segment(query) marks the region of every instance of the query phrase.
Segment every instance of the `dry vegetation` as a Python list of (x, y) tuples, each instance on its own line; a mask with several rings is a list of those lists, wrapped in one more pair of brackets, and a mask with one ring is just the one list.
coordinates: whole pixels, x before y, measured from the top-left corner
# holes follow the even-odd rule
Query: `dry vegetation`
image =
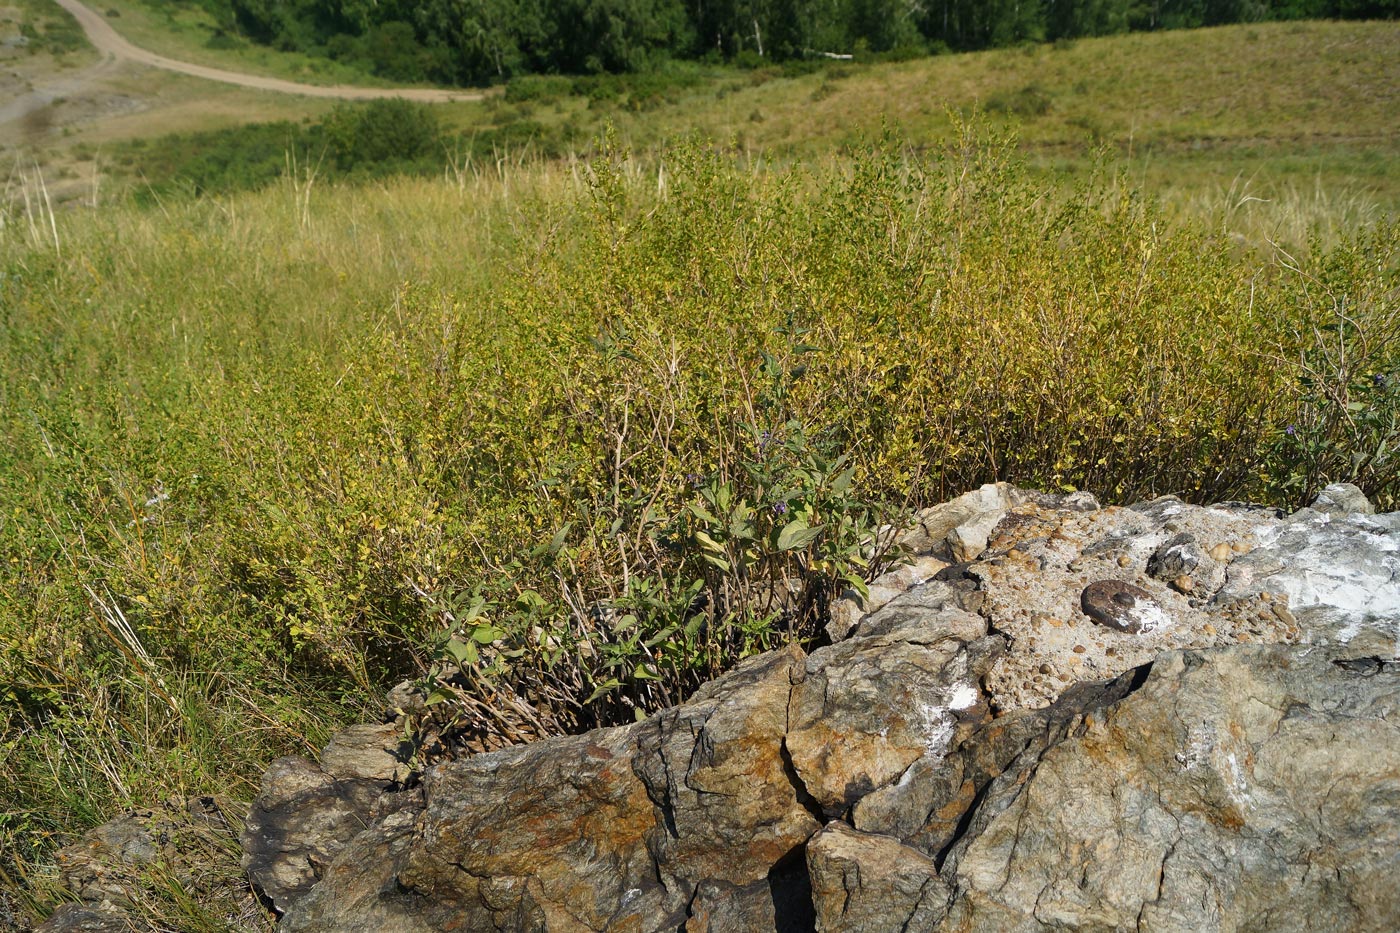
[[(644, 715), (746, 652), (811, 633), (825, 595), (868, 572), (869, 532), (883, 520), (987, 480), (1090, 489), (1113, 501), (1164, 493), (1296, 504), (1324, 481), (1348, 477), (1393, 506), (1400, 435), (1400, 231), (1395, 224), (1396, 26), (1312, 24), (1144, 36), (797, 76), (734, 72), (632, 109), (628, 89), (589, 109), (570, 95), (458, 107), (456, 120), (614, 120), (641, 155), (604, 147), (585, 160), (471, 162), (436, 175), (337, 185), (303, 162), (270, 188), (224, 196), (55, 211), (37, 171), (12, 174), (0, 231), (0, 876), (20, 910), (52, 908), (55, 848), (128, 804), (212, 790), (248, 800), (268, 759), (313, 751), (336, 725), (374, 715), (380, 693), (402, 677), (422, 678), (444, 698), (440, 723), (483, 743)], [(145, 909), (184, 930), (229, 929), (224, 897), (153, 883)], [(1019, 143), (953, 115), (976, 100), (1019, 127)], [(761, 598), (771, 579), (798, 577), (810, 599), (776, 606)], [(660, 145), (697, 127), (728, 144)], [(510, 717), (480, 704), (488, 691), (510, 699)], [(879, 139), (882, 109), (906, 129)], [(1092, 158), (1088, 130), (1109, 146)]]

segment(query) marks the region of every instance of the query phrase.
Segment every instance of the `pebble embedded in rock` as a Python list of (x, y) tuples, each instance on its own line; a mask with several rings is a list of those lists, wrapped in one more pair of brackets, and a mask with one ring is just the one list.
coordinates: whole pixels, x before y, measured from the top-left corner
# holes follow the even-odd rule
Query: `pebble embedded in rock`
[(1149, 634), (1169, 623), (1169, 617), (1145, 590), (1118, 580), (1101, 580), (1090, 584), (1084, 590), (1081, 599), (1081, 605), (1084, 613), (1097, 623), (1118, 631), (1130, 634)]

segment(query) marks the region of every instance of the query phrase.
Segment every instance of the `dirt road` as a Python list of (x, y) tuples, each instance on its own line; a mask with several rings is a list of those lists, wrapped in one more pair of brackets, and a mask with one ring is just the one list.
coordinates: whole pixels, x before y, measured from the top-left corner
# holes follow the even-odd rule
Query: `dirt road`
[(456, 90), (412, 88), (370, 88), (340, 85), (328, 86), (313, 85), (225, 70), (171, 59), (137, 47), (118, 34), (105, 17), (76, 0), (54, 0), (63, 8), (73, 15), (86, 33), (88, 39), (103, 55), (214, 81), (258, 89), (306, 96), (355, 100), (398, 98), (431, 103), (481, 99), (482, 92)]

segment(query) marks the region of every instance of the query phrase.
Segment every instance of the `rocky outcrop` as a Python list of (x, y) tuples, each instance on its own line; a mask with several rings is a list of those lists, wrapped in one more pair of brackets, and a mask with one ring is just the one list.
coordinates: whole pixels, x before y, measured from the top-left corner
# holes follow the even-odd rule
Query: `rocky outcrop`
[(1084, 719), (1069, 737), (1040, 755), (1033, 770), (1009, 769), (990, 782), (962, 837), (949, 849), (941, 870), (954, 890), (945, 922), (948, 928), (1013, 931), (1047, 928), (1183, 930), (1394, 930), (1400, 917), (1400, 736), (1400, 666), (1372, 660), (1347, 661), (1326, 650), (1274, 645), (1171, 653), (1156, 660), (1143, 683), (1123, 700)]
[(58, 862), (64, 882), (75, 901), (59, 908), (48, 920), (37, 927), (35, 933), (64, 933), (68, 931), (96, 931), (102, 933), (160, 928), (142, 918), (142, 890), (151, 884), (180, 889), (195, 897), (217, 895), (224, 903), (235, 906), (241, 917), (253, 917), (264, 913), (250, 889), (211, 891), (211, 887), (228, 888), (227, 879), (209, 871), (209, 865), (236, 840), (244, 809), (221, 797), (197, 796), (182, 802), (171, 801), (152, 807), (133, 810), (88, 832), (80, 841), (60, 851)]
[(751, 929), (721, 918), (766, 915), (772, 922), (785, 902), (772, 877), (820, 826), (783, 753), (791, 683), (803, 659), (798, 648), (757, 657), (702, 690), (688, 703), (637, 725), (554, 739), (447, 763), (424, 776), (425, 805), (415, 820), (389, 820), (354, 840), (307, 896), (295, 904), (282, 924), (286, 930), (583, 929), (676, 929), (688, 922), (695, 900), (702, 900), (705, 929)]
[(355, 726), (334, 737), (324, 751), (319, 766), (297, 756), (275, 760), (264, 774), (261, 792), (254, 804), (242, 830), (243, 866), (254, 883), (279, 913), (310, 890), (347, 843), (365, 827), (406, 806), (422, 805), (421, 792), (403, 787), (410, 774), (403, 760), (408, 757), (402, 732), (392, 724)]
[(271, 768), (243, 836), (249, 874), (280, 908), (286, 931), (582, 930), (701, 931), (1397, 929), (1400, 920), (1400, 644), (1400, 515), (1371, 515), (1353, 490), (1330, 489), (1316, 506), (1290, 516), (1234, 503), (1200, 508), (1167, 497), (1126, 509), (992, 485), (923, 514), (905, 539), (921, 550), (912, 563), (835, 607), (829, 645), (805, 654), (795, 647), (751, 659), (680, 706), (633, 725), (461, 758), (410, 776), (393, 753), (394, 727), (366, 727), (333, 743), (319, 766), (289, 758)]

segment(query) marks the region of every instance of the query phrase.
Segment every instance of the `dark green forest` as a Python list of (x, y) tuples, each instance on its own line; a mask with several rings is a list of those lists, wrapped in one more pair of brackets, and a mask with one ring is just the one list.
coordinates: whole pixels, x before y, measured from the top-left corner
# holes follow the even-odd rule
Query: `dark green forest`
[(526, 73), (580, 74), (636, 71), (656, 67), (671, 59), (719, 60), (744, 64), (809, 57), (903, 57), (1117, 33), (1306, 18), (1393, 18), (1400, 14), (1400, 0), (426, 0), (201, 0), (223, 25), (222, 41), (246, 40), (346, 61), (387, 79), (465, 85), (487, 83)]

